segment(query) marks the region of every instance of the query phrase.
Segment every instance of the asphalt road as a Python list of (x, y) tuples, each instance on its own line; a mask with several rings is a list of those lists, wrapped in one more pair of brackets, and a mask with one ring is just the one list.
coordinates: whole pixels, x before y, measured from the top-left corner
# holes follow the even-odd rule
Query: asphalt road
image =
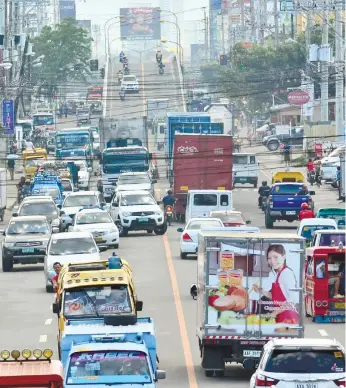
[[(189, 288), (196, 278), (196, 262), (194, 258), (182, 261), (179, 256), (179, 235), (175, 225), (170, 227), (165, 237), (132, 232), (127, 238), (121, 239), (118, 253), (129, 261), (133, 268), (137, 292), (144, 305), (142, 316), (150, 316), (155, 320), (160, 368), (167, 371), (167, 379), (159, 382), (160, 387), (203, 388), (215, 387), (226, 388), (231, 383), (234, 388), (247, 388), (250, 375), (239, 366), (234, 365), (227, 367), (227, 375), (222, 378), (206, 378), (200, 366), (199, 352), (195, 335), (196, 321), (196, 302), (192, 300), (189, 294)], [(2, 310), (0, 332), (0, 349), (26, 348), (51, 348), (56, 352), (57, 320), (50, 310), (54, 295), (45, 293), (43, 267), (37, 266), (17, 266), (12, 273), (0, 273), (0, 296)], [(127, 95), (125, 102), (118, 99), (119, 88), (114, 77), (118, 69), (117, 65), (110, 69), (109, 90), (107, 97), (107, 115), (127, 117), (144, 113), (144, 102), (146, 98), (171, 98), (171, 111), (182, 110), (181, 98), (177, 75), (170, 64), (166, 64), (165, 75), (159, 77), (157, 67), (153, 64), (145, 64), (134, 67), (130, 65), (131, 71), (136, 72), (140, 80), (141, 89), (138, 95)], [(251, 220), (252, 224), (264, 230), (264, 215), (257, 207), (257, 194), (255, 189), (244, 187), (234, 189), (234, 203), (236, 209), (242, 211), (246, 218)], [(345, 343), (345, 326), (341, 324), (322, 325), (313, 323), (306, 318), (305, 325), (305, 337), (333, 337)], [(150, 150), (157, 154), (161, 178), (157, 185), (156, 196), (162, 197), (168, 187), (164, 174), (165, 168), (162, 153), (156, 152), (153, 137), (149, 136)], [(337, 194), (323, 187), (317, 190), (315, 199), (317, 207), (334, 204)], [(273, 230), (278, 233), (292, 232), (298, 225), (283, 223)], [(271, 173), (264, 163), (259, 178), (269, 180)], [(113, 250), (101, 254), (106, 258)]]

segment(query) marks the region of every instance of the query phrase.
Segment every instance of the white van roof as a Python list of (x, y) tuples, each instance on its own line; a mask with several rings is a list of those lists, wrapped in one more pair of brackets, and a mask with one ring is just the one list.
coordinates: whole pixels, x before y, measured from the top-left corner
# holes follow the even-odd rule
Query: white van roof
[(337, 225), (334, 219), (313, 218), (309, 219), (303, 219), (300, 223), (299, 228), (306, 226), (313, 225), (318, 225), (335, 226), (336, 229), (337, 227)]
[(227, 193), (232, 193), (232, 190), (188, 190), (188, 193), (191, 194), (210, 194)]

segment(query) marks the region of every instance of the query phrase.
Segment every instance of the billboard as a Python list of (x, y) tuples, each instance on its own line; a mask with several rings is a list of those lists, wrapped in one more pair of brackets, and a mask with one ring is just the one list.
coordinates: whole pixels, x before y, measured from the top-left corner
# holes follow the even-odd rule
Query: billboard
[(123, 18), (120, 26), (121, 30), (121, 37), (127, 40), (161, 40), (161, 32), (160, 13), (159, 8), (145, 7), (138, 7), (136, 8), (120, 8), (120, 14)]
[(71, 18), (76, 19), (76, 5), (74, 0), (60, 0), (59, 3), (59, 9), (60, 21), (62, 21), (67, 18)]
[(7, 129), (4, 132), (4, 134), (14, 134), (14, 101), (12, 100), (3, 100), (2, 105), (2, 122), (3, 126)]
[(78, 26), (87, 30), (88, 30), (88, 31), (91, 36), (91, 20), (77, 20)]
[(192, 44), (190, 45), (191, 57), (191, 64), (200, 64), (204, 62), (205, 56), (205, 45), (203, 44)]

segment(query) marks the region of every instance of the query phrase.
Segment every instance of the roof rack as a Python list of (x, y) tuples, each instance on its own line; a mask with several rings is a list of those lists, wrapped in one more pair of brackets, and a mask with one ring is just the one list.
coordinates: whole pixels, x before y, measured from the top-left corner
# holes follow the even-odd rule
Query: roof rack
[(81, 272), (85, 271), (102, 270), (108, 270), (107, 265), (100, 263), (92, 263), (88, 264), (70, 264), (69, 267), (68, 272)]

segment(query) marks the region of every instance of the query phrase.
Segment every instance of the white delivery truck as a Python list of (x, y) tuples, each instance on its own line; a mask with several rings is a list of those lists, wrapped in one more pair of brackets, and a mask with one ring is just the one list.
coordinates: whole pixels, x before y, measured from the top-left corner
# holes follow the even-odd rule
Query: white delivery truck
[(222, 376), (225, 370), (225, 364), (233, 362), (243, 363), (247, 359), (258, 360), (264, 345), (272, 338), (281, 338), (304, 337), (303, 316), (303, 292), (302, 283), (305, 247), (305, 239), (297, 235), (218, 231), (200, 231), (199, 238), (197, 269), (197, 290), (194, 284), (190, 291), (192, 296), (197, 298), (197, 334), (202, 366), (207, 377)]

